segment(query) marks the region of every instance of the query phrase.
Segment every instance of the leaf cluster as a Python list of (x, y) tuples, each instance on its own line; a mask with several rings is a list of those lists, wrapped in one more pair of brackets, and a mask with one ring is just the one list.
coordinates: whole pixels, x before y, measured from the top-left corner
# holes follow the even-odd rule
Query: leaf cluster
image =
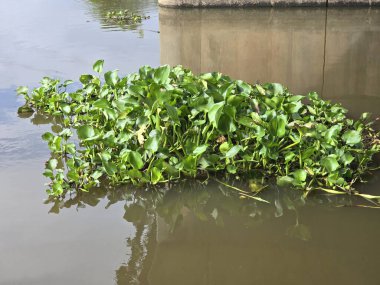
[(133, 24), (137, 24), (142, 22), (142, 20), (145, 20), (150, 18), (150, 16), (145, 16), (132, 12), (128, 10), (122, 10), (118, 11), (111, 11), (107, 12), (106, 17), (107, 22), (112, 22), (118, 24), (128, 24), (126, 25)]
[[(371, 170), (374, 155), (380, 151), (379, 135), (368, 122), (368, 113), (363, 114), (359, 120), (347, 118), (347, 110), (340, 105), (323, 100), (314, 92), (305, 96), (294, 95), (278, 83), (259, 84), (251, 85), (240, 80), (234, 80), (218, 72), (196, 75), (180, 66), (170, 67), (166, 65), (156, 68), (144, 66), (138, 72), (119, 77), (117, 70), (105, 72), (102, 77), (104, 60), (97, 60), (92, 69), (100, 75), (84, 74), (80, 76), (81, 87), (71, 92), (66, 89), (73, 81), (61, 81), (45, 77), (41, 82), (41, 86), (29, 92), (27, 88), (19, 87), (18, 93), (24, 96), (26, 103), (23, 109), (28, 110), (32, 109), (63, 118), (63, 130), (56, 134), (48, 133), (43, 135), (54, 157), (47, 162), (45, 175), (52, 180), (49, 194), (60, 195), (69, 189), (86, 190), (100, 183), (102, 177), (113, 183), (155, 184), (178, 180), (182, 177), (198, 177), (218, 173), (241, 175), (260, 169), (268, 176), (275, 176), (279, 185), (290, 185), (305, 190), (320, 189), (334, 193), (353, 192), (353, 184)], [(66, 167), (58, 168), (61, 160)]]

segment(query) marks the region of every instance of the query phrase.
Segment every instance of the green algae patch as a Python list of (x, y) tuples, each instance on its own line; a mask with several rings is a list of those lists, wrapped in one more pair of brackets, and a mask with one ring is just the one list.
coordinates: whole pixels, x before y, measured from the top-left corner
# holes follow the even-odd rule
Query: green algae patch
[[(19, 110), (33, 110), (60, 117), (63, 129), (56, 133), (45, 133), (43, 137), (52, 153), (52, 157), (46, 164), (44, 175), (52, 180), (47, 194), (58, 196), (70, 190), (88, 191), (103, 180), (114, 184), (129, 183), (141, 185), (174, 182), (184, 178), (209, 177), (216, 174), (242, 177), (259, 169), (268, 177), (275, 177), (280, 186), (291, 186), (309, 192), (317, 188), (334, 194), (350, 193), (360, 195), (354, 188), (354, 183), (360, 180), (374, 168), (373, 156), (380, 151), (379, 135), (372, 127), (366, 112), (357, 121), (347, 117), (347, 110), (340, 105), (323, 100), (314, 92), (304, 96), (291, 94), (282, 84), (274, 83), (252, 85), (216, 72), (203, 74), (198, 76), (180, 66), (142, 67), (139, 71), (120, 78), (117, 71), (103, 72), (103, 60), (98, 60), (92, 68), (99, 75), (84, 74), (80, 76), (81, 87), (74, 89), (71, 80), (62, 81), (44, 77), (41, 85), (30, 92), (23, 86), (17, 92), (25, 98), (25, 106)], [(372, 196), (362, 194), (367, 198), (377, 198)]]

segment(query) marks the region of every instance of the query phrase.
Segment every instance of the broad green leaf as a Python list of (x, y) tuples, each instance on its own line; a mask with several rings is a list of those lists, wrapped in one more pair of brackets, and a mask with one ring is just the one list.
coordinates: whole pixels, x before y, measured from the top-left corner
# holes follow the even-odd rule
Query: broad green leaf
[(284, 93), (284, 88), (281, 84), (277, 83), (272, 83), (273, 88), (274, 92), (274, 94), (275, 96), (280, 95)]
[(156, 136), (152, 136), (154, 137), (150, 137), (145, 141), (144, 146), (144, 148), (147, 150), (151, 150), (153, 152), (157, 152), (159, 145), (159, 138)]
[(104, 60), (97, 60), (93, 65), (93, 70), (98, 73), (100, 73), (104, 70), (103, 69)]
[(177, 109), (174, 107), (170, 105), (166, 104), (165, 105), (166, 109), (170, 118), (174, 123), (174, 124), (179, 125), (180, 125), (179, 117), (178, 116)]
[(284, 137), (286, 133), (286, 129), (287, 121), (285, 116), (281, 115), (276, 117), (275, 117), (270, 121), (270, 125), (271, 133), (275, 136), (279, 138)]
[(53, 182), (52, 187), (53, 193), (57, 196), (61, 195), (63, 193), (63, 189), (62, 185), (58, 182)]
[(106, 161), (103, 161), (103, 165), (106, 172), (109, 176), (113, 176), (117, 171), (117, 167), (115, 163)]
[(162, 173), (157, 167), (153, 167), (151, 171), (151, 180), (153, 184), (156, 184), (161, 181), (162, 177)]
[(306, 180), (307, 176), (307, 172), (303, 169), (299, 169), (293, 172), (293, 174), (294, 178), (298, 181), (300, 182), (304, 182)]
[(237, 167), (233, 165), (227, 165), (227, 171), (232, 174), (236, 174), (237, 171)]
[(354, 159), (354, 157), (349, 153), (345, 153), (341, 158), (341, 160), (345, 166), (350, 164)]
[(51, 170), (53, 170), (57, 168), (58, 163), (57, 159), (50, 159), (47, 164), (47, 168)]
[(127, 174), (130, 178), (135, 179), (137, 179), (142, 178), (142, 174), (139, 170), (135, 169), (132, 169), (128, 171)]
[(241, 117), (237, 120), (238, 122), (238, 123), (242, 125), (250, 128), (254, 128), (256, 125), (254, 121), (254, 120), (249, 117)]
[(144, 165), (141, 154), (135, 151), (131, 151), (128, 156), (127, 162), (128, 161), (134, 168), (138, 169), (141, 169)]
[(226, 158), (231, 158), (237, 155), (239, 152), (240, 150), (241, 152), (242, 148), (240, 145), (236, 145), (234, 146), (230, 149), (228, 151), (225, 155)]
[(208, 118), (211, 123), (216, 127), (218, 126), (219, 119), (222, 113), (223, 109), (223, 107), (225, 103), (224, 101), (217, 103), (212, 106), (208, 113)]
[(80, 76), (80, 82), (85, 85), (89, 83), (94, 77), (93, 75), (88, 74), (84, 74)]
[(49, 132), (45, 132), (42, 136), (42, 139), (48, 142), (53, 140), (54, 139), (54, 135), (53, 134)]
[(329, 172), (333, 172), (339, 168), (339, 164), (335, 158), (331, 157), (324, 157), (321, 161), (321, 165)]
[(167, 64), (156, 69), (153, 75), (153, 79), (156, 83), (161, 84), (165, 84), (169, 77), (170, 73), (170, 68)]
[(79, 127), (78, 126), (77, 132), (79, 139), (84, 140), (95, 136), (95, 132), (93, 127), (92, 126), (84, 125)]
[(71, 109), (69, 105), (65, 105), (62, 107), (62, 111), (66, 114), (70, 114), (71, 113)]
[(226, 114), (222, 114), (219, 119), (218, 122), (217, 127), (218, 125), (218, 130), (222, 133), (227, 134), (225, 133), (230, 133), (236, 131), (236, 129), (235, 125), (233, 121), (233, 118)]
[(288, 98), (289, 103), (290, 102), (297, 102), (303, 99), (304, 97), (305, 99), (305, 96), (299, 95), (294, 95)]
[(108, 101), (109, 100), (107, 100), (103, 98), (104, 99), (99, 99), (94, 102), (93, 101), (93, 106), (100, 109), (110, 108), (111, 107)]
[(294, 180), (294, 178), (287, 176), (279, 176), (281, 177), (277, 177), (277, 185), (281, 187), (283, 187), (288, 186), (293, 184)]
[(190, 155), (186, 157), (185, 157), (182, 164), (183, 164), (183, 169), (186, 171), (191, 172), (195, 172), (196, 170), (196, 163), (197, 161), (195, 156)]
[(342, 138), (346, 143), (346, 144), (350, 145), (354, 145), (359, 143), (360, 141), (361, 143), (361, 135), (359, 131), (352, 130), (348, 130), (350, 131), (347, 131), (343, 134)]
[(106, 80), (107, 85), (114, 87), (118, 82), (119, 81), (118, 72), (119, 71), (115, 70), (113, 71), (109, 71), (104, 74), (105, 82)]
[(207, 150), (208, 146), (209, 145), (203, 145), (196, 147), (193, 151), (193, 155), (200, 155), (202, 154)]
[(341, 130), (342, 127), (339, 125), (335, 125), (328, 129), (325, 136), (326, 141), (330, 143), (334, 139), (336, 139)]
[(257, 84), (255, 86), (261, 95), (266, 95), (266, 94), (265, 90), (261, 85)]
[(219, 148), (220, 152), (224, 154), (228, 152), (228, 151), (231, 147), (228, 142), (225, 142), (221, 144)]

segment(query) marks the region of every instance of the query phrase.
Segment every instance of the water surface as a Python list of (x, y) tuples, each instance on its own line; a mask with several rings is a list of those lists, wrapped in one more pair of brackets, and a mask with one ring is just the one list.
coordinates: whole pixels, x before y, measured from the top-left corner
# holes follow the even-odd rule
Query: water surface
[[(119, 68), (121, 73), (135, 72), (141, 65), (182, 64), (197, 73), (217, 70), (252, 83), (271, 81), (281, 82), (296, 93), (318, 92), (325, 98), (340, 102), (355, 116), (366, 110), (380, 116), (380, 9), (247, 9), (243, 10), (223, 9), (202, 10), (194, 9), (175, 10), (158, 8), (153, 0), (74, 0), (60, 1), (38, 0), (2, 0), (0, 4), (0, 142), (0, 284), (292, 284), (378, 284), (377, 260), (380, 255), (379, 210), (359, 207), (369, 202), (352, 197), (317, 195), (304, 199), (301, 193), (272, 186), (260, 195), (272, 203), (267, 205), (248, 199), (240, 199), (238, 194), (214, 181), (207, 183), (183, 181), (170, 190), (150, 191), (128, 187), (106, 187), (78, 195), (68, 195), (62, 200), (47, 199), (42, 172), (50, 153), (40, 135), (55, 126), (51, 119), (38, 113), (26, 118), (18, 118), (16, 110), (22, 103), (13, 92), (18, 85), (36, 86), (43, 75), (76, 80), (81, 73), (91, 72), (91, 65), (96, 59), (104, 58), (106, 69)], [(135, 26), (112, 25), (105, 20), (106, 11), (113, 9), (129, 9), (151, 17)], [(375, 173), (368, 184), (360, 186), (362, 191), (379, 195), (379, 174)], [(234, 181), (242, 188), (245, 182)]]

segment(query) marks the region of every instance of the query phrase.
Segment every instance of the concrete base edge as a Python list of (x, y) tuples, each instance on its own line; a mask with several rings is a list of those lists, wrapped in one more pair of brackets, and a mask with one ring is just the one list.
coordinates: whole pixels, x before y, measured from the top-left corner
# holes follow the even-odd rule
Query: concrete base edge
[(175, 8), (184, 7), (206, 7), (238, 7), (236, 8), (245, 7), (336, 7), (338, 6), (357, 7), (380, 6), (380, 0), (311, 0), (239, 0), (241, 1), (233, 0), (158, 0), (159, 5), (163, 7)]

